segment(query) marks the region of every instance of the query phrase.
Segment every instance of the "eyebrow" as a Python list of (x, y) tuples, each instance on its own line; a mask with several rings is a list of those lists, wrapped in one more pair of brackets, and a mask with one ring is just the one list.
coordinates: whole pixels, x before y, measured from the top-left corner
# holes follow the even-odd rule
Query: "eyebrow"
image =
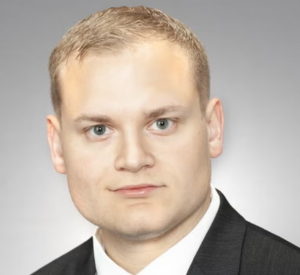
[[(151, 110), (145, 111), (144, 114), (145, 119), (151, 119), (156, 118), (171, 112), (178, 112), (183, 113), (187, 112), (187, 108), (182, 106), (183, 105), (170, 105), (168, 106), (161, 107)], [(92, 122), (103, 123), (113, 123), (113, 119), (106, 115), (100, 115), (102, 114), (94, 115), (90, 115), (84, 114), (73, 120), (76, 122), (88, 121)]]

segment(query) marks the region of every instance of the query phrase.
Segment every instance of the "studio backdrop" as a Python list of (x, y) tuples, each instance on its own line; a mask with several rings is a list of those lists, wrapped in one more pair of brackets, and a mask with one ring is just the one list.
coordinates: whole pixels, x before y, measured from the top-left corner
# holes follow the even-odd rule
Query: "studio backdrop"
[(276, 0), (260, 1), (218, 0), (214, 1), (198, 0), (172, 1), (164, 0), (140, 1), (103, 0), (75, 1), (1, 0), (0, 5), (0, 123), (1, 127), (0, 144), (0, 215), (1, 219), (0, 236), (0, 273), (13, 275), (28, 274), (81, 243), (92, 235), (94, 227), (80, 215), (71, 201), (65, 176), (56, 173), (51, 162), (46, 133), (46, 116), (53, 113), (50, 101), (49, 77), (47, 70), (49, 55), (66, 31), (81, 19), (97, 11), (113, 6), (147, 5), (159, 9), (183, 22), (193, 30), (207, 49), (211, 71), (211, 95), (221, 99), (225, 114), (225, 137), (223, 154), (212, 162), (212, 184), (223, 192), (235, 209), (248, 220), (300, 246), (300, 182), (299, 178), (300, 164), (300, 57), (299, 53), (300, 45), (300, 2), (291, 0), (282, 1)]

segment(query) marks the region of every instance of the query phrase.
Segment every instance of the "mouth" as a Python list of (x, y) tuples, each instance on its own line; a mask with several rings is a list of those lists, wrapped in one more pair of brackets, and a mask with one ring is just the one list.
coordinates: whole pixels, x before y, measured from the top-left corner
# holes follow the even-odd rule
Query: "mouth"
[(148, 196), (158, 189), (162, 187), (163, 186), (158, 186), (150, 184), (141, 184), (137, 185), (133, 185), (125, 186), (114, 190), (112, 191), (122, 196), (129, 197), (144, 197)]

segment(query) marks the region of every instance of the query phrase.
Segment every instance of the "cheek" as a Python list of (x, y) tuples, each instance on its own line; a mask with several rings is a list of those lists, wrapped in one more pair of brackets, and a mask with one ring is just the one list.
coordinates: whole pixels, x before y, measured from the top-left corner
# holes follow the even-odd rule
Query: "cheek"
[(198, 171), (203, 166), (207, 166), (209, 158), (208, 141), (207, 143), (205, 132), (200, 130), (196, 131), (191, 131), (186, 135), (179, 138), (177, 142), (173, 147), (175, 150), (169, 152), (173, 161), (173, 162), (177, 163), (178, 168), (181, 168), (191, 172), (194, 171)]
[(64, 159), (66, 167), (68, 184), (72, 199), (80, 212), (89, 207), (96, 201), (103, 197), (103, 193), (105, 189), (108, 186), (111, 173), (110, 160), (102, 154), (100, 150), (95, 148), (91, 150), (84, 146), (78, 146), (78, 144), (72, 143), (64, 145)]
[(210, 183), (210, 164), (208, 146), (206, 139), (204, 134), (199, 131), (186, 136), (180, 140), (177, 144), (176, 148), (170, 155), (169, 162), (170, 164), (169, 169), (169, 173), (171, 173), (175, 176), (174, 178), (179, 186), (177, 187), (180, 192), (179, 196), (186, 197), (193, 197), (193, 195), (198, 196)]
[(67, 175), (67, 179), (70, 193), (73, 203), (81, 214), (88, 220), (95, 225), (99, 225), (101, 220), (104, 219), (110, 208), (110, 204), (107, 187), (109, 184), (111, 176), (111, 171), (92, 158), (87, 157), (80, 160), (75, 158), (69, 159), (69, 169)]
[(83, 137), (70, 136), (65, 138), (64, 153), (64, 158), (66, 169), (68, 175), (72, 175), (73, 178), (78, 178), (78, 180), (84, 181), (88, 184), (97, 184), (101, 181), (109, 167), (109, 154), (98, 145), (100, 144), (86, 142)]

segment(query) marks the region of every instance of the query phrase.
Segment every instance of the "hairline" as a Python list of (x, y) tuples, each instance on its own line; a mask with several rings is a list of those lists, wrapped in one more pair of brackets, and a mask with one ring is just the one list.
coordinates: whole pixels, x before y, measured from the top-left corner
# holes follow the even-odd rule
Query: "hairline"
[(84, 51), (79, 51), (79, 49), (76, 49), (68, 53), (61, 61), (56, 68), (53, 75), (56, 80), (58, 91), (58, 95), (60, 98), (60, 104), (59, 109), (57, 115), (61, 122), (62, 110), (62, 105), (63, 101), (61, 84), (62, 80), (61, 73), (67, 66), (70, 58), (75, 58), (81, 64), (87, 56), (104, 57), (113, 57), (114, 54), (119, 55), (123, 53), (128, 50), (133, 51), (138, 48), (138, 46), (154, 42), (164, 42), (169, 43), (173, 46), (180, 48), (183, 55), (186, 59), (188, 63), (189, 71), (189, 79), (194, 87), (199, 101), (202, 115), (204, 115), (205, 107), (203, 109), (201, 101), (206, 99), (201, 98), (201, 93), (198, 89), (197, 79), (196, 72), (196, 67), (192, 60), (192, 56), (189, 52), (189, 50), (179, 43), (170, 40), (162, 38), (158, 36), (154, 38), (142, 39), (137, 39), (121, 46), (115, 47), (108, 49), (91, 48)]

